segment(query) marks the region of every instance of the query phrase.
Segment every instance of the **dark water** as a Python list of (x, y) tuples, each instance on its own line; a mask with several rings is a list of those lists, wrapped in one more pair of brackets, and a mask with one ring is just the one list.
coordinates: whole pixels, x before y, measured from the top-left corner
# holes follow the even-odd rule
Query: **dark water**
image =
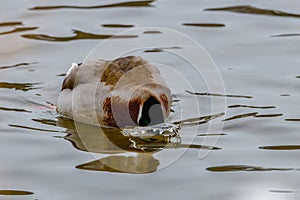
[[(203, 1), (191, 0), (185, 1), (173, 0), (159, 1), (103, 1), (99, 2), (87, 1), (25, 1), (11, 2), (2, 0), (0, 10), (0, 141), (1, 145), (0, 186), (0, 199), (14, 198), (19, 199), (149, 199), (164, 197), (164, 199), (237, 199), (254, 200), (258, 199), (287, 200), (300, 199), (300, 160), (300, 121), (299, 102), (300, 72), (299, 45), (300, 2), (291, 0), (279, 2), (258, 0), (252, 1)], [(174, 80), (175, 87), (179, 88), (172, 108), (175, 112), (173, 121), (179, 120), (177, 105), (181, 106), (185, 127), (180, 130), (181, 142), (166, 143), (157, 138), (158, 144), (143, 140), (133, 141), (122, 135), (120, 131), (77, 124), (58, 115), (54, 109), (64, 75), (73, 62), (81, 63), (95, 46), (114, 35), (120, 34), (112, 39), (116, 46), (106, 50), (107, 54), (120, 46), (122, 41), (130, 43), (140, 43), (146, 40), (151, 41), (164, 36), (165, 31), (158, 28), (153, 28), (138, 32), (119, 32), (142, 27), (159, 27), (173, 29), (189, 36), (202, 45), (208, 52), (220, 71), (226, 90), (225, 94), (208, 91), (203, 82), (193, 78), (188, 79), (191, 83), (198, 86), (194, 92), (182, 85), (180, 81)], [(150, 46), (136, 53), (152, 61), (161, 61), (171, 67), (185, 69), (185, 62), (171, 58), (167, 51), (182, 52), (189, 48), (188, 44), (175, 41), (166, 45)], [(211, 113), (209, 108), (212, 99), (226, 99), (226, 111), (218, 113)], [(218, 132), (207, 132), (208, 124), (224, 121), (224, 129)], [(193, 114), (197, 106), (191, 102), (195, 97), (199, 102), (201, 115)], [(199, 150), (210, 154), (199, 160)], [(188, 51), (188, 55), (203, 58), (194, 51)], [(207, 141), (217, 141), (216, 145)], [(206, 62), (202, 62), (203, 69)]]

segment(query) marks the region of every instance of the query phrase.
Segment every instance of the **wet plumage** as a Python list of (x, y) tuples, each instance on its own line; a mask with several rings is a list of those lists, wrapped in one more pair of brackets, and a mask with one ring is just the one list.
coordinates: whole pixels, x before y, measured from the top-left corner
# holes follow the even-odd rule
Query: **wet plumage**
[(62, 85), (62, 89), (58, 99), (57, 107), (57, 111), (62, 114), (77, 121), (95, 125), (100, 125), (116, 127), (133, 126), (137, 125), (144, 126), (156, 124), (164, 122), (170, 111), (171, 96), (168, 88), (158, 69), (143, 58), (134, 56), (128, 56), (111, 61), (97, 60), (99, 61), (88, 62), (81, 65), (73, 64), (66, 76)]

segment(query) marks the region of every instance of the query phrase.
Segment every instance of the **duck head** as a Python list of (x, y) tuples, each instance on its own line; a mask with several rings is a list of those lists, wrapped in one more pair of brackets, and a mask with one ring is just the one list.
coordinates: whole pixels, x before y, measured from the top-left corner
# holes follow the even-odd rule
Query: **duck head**
[(107, 126), (108, 125), (117, 127), (134, 126), (150, 126), (161, 123), (164, 123), (166, 119), (170, 112), (170, 93), (169, 89), (161, 85), (153, 84), (147, 86), (143, 86), (135, 90), (129, 98), (124, 95), (115, 94), (104, 103), (104, 106), (106, 106), (107, 116), (113, 117), (109, 120), (104, 120), (108, 122)]
[(136, 126), (148, 126), (165, 122), (166, 119), (170, 111), (170, 105), (171, 99), (170, 90), (161, 75), (158, 69), (153, 65), (140, 57), (129, 56), (124, 58), (116, 59), (111, 63), (107, 63), (107, 67), (104, 68), (101, 78), (100, 83), (104, 84), (109, 91), (107, 97), (103, 103), (103, 115), (98, 115), (103, 117), (100, 121), (100, 123), (115, 127)]
[(154, 84), (146, 87), (144, 86), (136, 91), (129, 102), (129, 110), (131, 118), (137, 125), (142, 126), (149, 126), (165, 122), (165, 120), (168, 115), (170, 111), (170, 99), (168, 99), (169, 95), (169, 90), (160, 85)]
[[(154, 125), (157, 124), (162, 123), (166, 120), (164, 120), (163, 109), (161, 104), (155, 97), (151, 96), (140, 106), (138, 117), (137, 120), (137, 124), (140, 126)], [(135, 113), (131, 112), (132, 114), (131, 118), (133, 118), (135, 117)]]

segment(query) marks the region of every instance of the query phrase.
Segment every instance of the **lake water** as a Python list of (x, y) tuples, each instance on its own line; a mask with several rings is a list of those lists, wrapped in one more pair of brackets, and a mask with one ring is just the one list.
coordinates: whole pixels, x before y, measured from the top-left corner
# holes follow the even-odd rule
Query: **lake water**
[[(145, 1), (84, 1), (21, 1), (15, 2), (1, 0), (0, 29), (0, 168), (0, 199), (172, 199), (196, 199), (293, 200), (300, 199), (300, 130), (299, 93), (300, 81), (300, 2), (289, 0), (282, 2), (260, 0), (248, 1), (169, 0)], [(85, 125), (63, 118), (56, 113), (55, 106), (64, 75), (73, 62), (79, 63), (95, 57), (106, 59), (113, 57), (122, 49), (131, 50), (140, 46), (148, 47), (124, 53), (144, 56), (151, 62), (160, 63), (162, 72), (176, 94), (171, 122), (198, 117), (196, 121), (190, 120), (185, 121), (188, 125), (179, 131), (181, 139), (167, 144), (144, 147), (129, 140), (118, 131)], [(116, 34), (120, 35), (105, 46), (94, 49), (99, 43)], [(191, 60), (195, 59), (203, 78), (192, 71)], [(208, 127), (215, 124), (223, 125), (223, 130), (213, 131)], [(193, 43), (178, 39), (178, 34), (194, 39)], [(193, 46), (196, 40), (204, 49)], [(183, 52), (186, 60), (175, 54)], [(219, 90), (208, 90), (217, 87), (224, 83)], [(216, 111), (210, 107), (217, 102)], [(215, 79), (204, 75), (215, 74)], [(227, 93), (220, 93), (223, 88)]]

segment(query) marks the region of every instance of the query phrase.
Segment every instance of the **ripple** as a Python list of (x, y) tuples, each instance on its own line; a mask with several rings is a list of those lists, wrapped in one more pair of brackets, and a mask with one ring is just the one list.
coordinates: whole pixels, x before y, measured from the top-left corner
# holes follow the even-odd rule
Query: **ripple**
[[(214, 146), (210, 146), (193, 144), (189, 144), (171, 143), (165, 143), (151, 142), (145, 143), (145, 141), (136, 141), (136, 140), (134, 141), (140, 144), (135, 145), (133, 146), (137, 149), (146, 150), (152, 150), (171, 149), (186, 149), (211, 150), (221, 150), (222, 148)], [(144, 143), (139, 143), (142, 142)]]
[(0, 195), (31, 195), (35, 193), (27, 191), (15, 190), (0, 190)]
[(259, 149), (272, 150), (300, 150), (300, 145), (279, 145), (277, 146), (263, 146), (259, 147)]
[(102, 24), (102, 27), (113, 28), (129, 28), (134, 27), (134, 25), (126, 24)]
[(163, 52), (164, 50), (171, 49), (183, 49), (180, 47), (159, 47), (161, 48), (156, 48), (148, 49), (144, 51), (145, 53), (156, 52)]
[(289, 37), (300, 36), (300, 34), (296, 33), (292, 33), (290, 34), (283, 34), (275, 35), (271, 35), (271, 37)]
[(204, 137), (209, 136), (224, 136), (228, 134), (224, 133), (206, 133), (204, 134), (199, 134), (196, 136), (206, 136)]
[(221, 150), (222, 148), (214, 146), (199, 145), (195, 144), (177, 144), (179, 145), (175, 147), (178, 148), (185, 148), (198, 149), (213, 150)]
[(21, 22), (1, 22), (0, 25), (0, 27), (7, 26), (14, 26), (23, 25), (23, 23)]
[(2, 32), (1, 31), (0, 35), (4, 35), (16, 33), (21, 32), (27, 31), (34, 30), (38, 29), (38, 27), (18, 27), (20, 28), (16, 28), (10, 31)]
[(252, 96), (240, 95), (234, 95), (220, 94), (214, 93), (202, 92), (204, 93), (195, 92), (187, 91), (186, 89), (186, 92), (193, 95), (206, 96), (212, 96), (221, 97), (225, 97), (240, 98), (253, 98)]
[(225, 24), (217, 23), (184, 23), (181, 25), (188, 26), (203, 27), (225, 27)]
[(212, 167), (207, 168), (208, 171), (217, 172), (227, 172), (244, 171), (286, 171), (295, 170), (292, 168), (267, 168), (255, 166), (241, 165), (226, 165), (222, 166), (218, 166)]
[(162, 32), (161, 31), (153, 30), (151, 31), (145, 31), (142, 33), (147, 34), (161, 34)]
[(296, 191), (288, 190), (269, 190), (269, 192), (276, 193), (296, 193)]
[(32, 8), (29, 8), (29, 10), (45, 10), (64, 9), (98, 9), (103, 8), (122, 7), (152, 7), (154, 6), (150, 4), (155, 1), (153, 0), (149, 0), (145, 1), (131, 1), (119, 3), (109, 4), (103, 5), (89, 6), (85, 6), (67, 5), (47, 6), (36, 6)]
[(54, 42), (66, 42), (75, 40), (92, 39), (105, 39), (112, 38), (110, 39), (119, 38), (135, 38), (139, 36), (135, 35), (115, 35), (117, 36), (111, 35), (97, 34), (89, 33), (77, 30), (72, 30), (75, 35), (73, 36), (64, 37), (60, 37), (52, 36), (44, 34), (26, 34), (21, 36), (28, 39), (40, 40)]
[(41, 89), (33, 86), (37, 85), (41, 83), (12, 83), (4, 82), (0, 82), (0, 88), (11, 89), (19, 90), (23, 91), (27, 91), (35, 89)]
[(285, 119), (285, 121), (299, 122), (300, 122), (300, 118), (292, 118), (288, 119)]
[(299, 18), (300, 16), (299, 14), (297, 14), (289, 13), (277, 10), (275, 10), (263, 9), (248, 5), (243, 5), (239, 6), (235, 6), (216, 8), (208, 8), (203, 10), (208, 11), (227, 11), (231, 12), (247, 14), (262, 15), (272, 16), (287, 17), (292, 17)]
[(169, 142), (175, 143), (179, 143), (182, 141), (178, 132), (180, 128), (180, 126), (168, 123), (163, 123), (161, 124), (144, 127), (126, 127), (122, 130), (122, 134), (125, 136), (130, 138), (130, 140), (137, 144), (141, 142), (142, 144), (150, 142), (151, 143), (157, 142), (158, 143), (171, 143)]
[(249, 117), (257, 115), (258, 112), (251, 112), (253, 113), (248, 113), (244, 114), (236, 115), (235, 116), (224, 119), (223, 121), (228, 121), (238, 119)]
[(0, 107), (0, 110), (5, 111), (21, 112), (33, 113), (31, 112), (33, 111), (28, 111), (24, 109), (12, 108)]
[(194, 118), (191, 118), (175, 122), (173, 123), (176, 124), (180, 124), (182, 126), (192, 126), (206, 123), (214, 119), (218, 118), (222, 116), (224, 116), (225, 113), (220, 113), (216, 114), (207, 116), (198, 117)]
[(32, 119), (33, 121), (43, 124), (54, 126), (56, 126), (57, 122), (57, 121), (49, 119)]
[(164, 51), (164, 50), (160, 48), (155, 48), (147, 50), (143, 51), (146, 53), (162, 52)]
[(242, 105), (231, 105), (227, 107), (230, 108), (240, 108), (238, 107), (248, 108), (263, 109), (268, 109), (277, 108), (274, 106), (256, 106)]
[(280, 96), (292, 96), (289, 94), (280, 94)]
[(283, 114), (260, 114), (253, 116), (257, 118), (262, 118), (275, 117), (283, 116)]
[(14, 68), (22, 66), (26, 66), (36, 64), (38, 64), (38, 62), (30, 62), (28, 63), (20, 63), (12, 65), (4, 66), (0, 66), (0, 69), (5, 69)]
[(20, 125), (10, 124), (8, 125), (11, 127), (17, 128), (26, 129), (38, 131), (47, 132), (59, 132), (61, 131), (54, 130), (44, 129), (32, 127)]

